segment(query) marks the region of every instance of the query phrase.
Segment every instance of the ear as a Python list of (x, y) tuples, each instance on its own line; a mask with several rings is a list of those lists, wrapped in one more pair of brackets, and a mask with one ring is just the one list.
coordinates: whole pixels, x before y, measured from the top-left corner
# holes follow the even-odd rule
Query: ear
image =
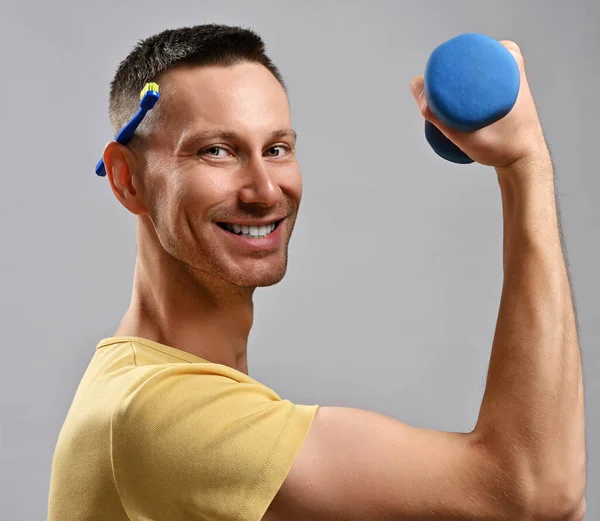
[(147, 214), (148, 212), (140, 190), (135, 185), (141, 186), (139, 178), (135, 176), (136, 170), (136, 164), (135, 159), (131, 151), (125, 146), (113, 140), (106, 144), (103, 155), (103, 159), (109, 182), (113, 192), (122, 205), (135, 215), (140, 215)]

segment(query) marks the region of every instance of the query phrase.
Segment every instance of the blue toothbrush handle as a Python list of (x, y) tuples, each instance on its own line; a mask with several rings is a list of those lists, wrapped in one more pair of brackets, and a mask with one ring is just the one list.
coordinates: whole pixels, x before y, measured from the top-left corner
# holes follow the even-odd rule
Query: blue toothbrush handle
[(97, 164), (95, 168), (95, 172), (98, 176), (102, 176), (102, 177), (106, 176), (106, 172), (104, 164), (103, 159), (100, 159)]
[[(148, 109), (140, 108), (133, 118), (120, 130), (114, 140), (125, 145), (131, 139), (135, 131), (147, 113)], [(95, 171), (98, 176), (106, 176), (105, 166), (102, 157), (96, 165)]]
[[(472, 132), (485, 127), (506, 116), (515, 104), (518, 95), (520, 83), (520, 74), (518, 64), (510, 52), (496, 40), (477, 33), (467, 33), (451, 39), (437, 47), (432, 53), (426, 65), (424, 77), (424, 93), (431, 110), (442, 123), (454, 129), (465, 132)], [(425, 136), (432, 149), (441, 157), (452, 162), (462, 164), (474, 163), (472, 159), (440, 132), (436, 126), (426, 120), (425, 125)]]
[(135, 131), (141, 122), (144, 118), (147, 112), (147, 110), (140, 108), (134, 116), (120, 131), (115, 138), (115, 142), (116, 141), (120, 143), (125, 144), (131, 139)]

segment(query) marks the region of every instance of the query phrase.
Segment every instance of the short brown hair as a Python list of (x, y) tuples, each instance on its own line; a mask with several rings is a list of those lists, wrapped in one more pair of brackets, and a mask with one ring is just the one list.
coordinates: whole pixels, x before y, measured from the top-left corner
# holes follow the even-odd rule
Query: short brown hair
[(213, 24), (205, 24), (191, 27), (167, 30), (139, 41), (133, 50), (120, 64), (110, 85), (109, 108), (110, 121), (115, 134), (126, 124), (139, 108), (139, 95), (146, 83), (153, 81), (160, 74), (179, 64), (212, 65), (229, 66), (245, 62), (261, 63), (273, 74), (286, 91), (287, 90), (279, 70), (265, 53), (265, 45), (261, 37), (250, 29), (232, 26)]

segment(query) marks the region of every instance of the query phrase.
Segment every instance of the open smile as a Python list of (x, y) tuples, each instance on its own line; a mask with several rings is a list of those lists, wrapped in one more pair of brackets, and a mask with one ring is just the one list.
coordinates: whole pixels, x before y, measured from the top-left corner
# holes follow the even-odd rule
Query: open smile
[(261, 254), (265, 254), (269, 252), (274, 253), (280, 249), (284, 243), (285, 237), (283, 230), (285, 218), (269, 222), (259, 223), (225, 223), (221, 222), (217, 223), (217, 228), (229, 245), (234, 247), (239, 252), (261, 252)]
[(268, 236), (276, 230), (283, 219), (279, 219), (270, 223), (249, 225), (245, 224), (227, 223), (216, 223), (219, 227), (233, 234), (254, 239), (260, 239)]

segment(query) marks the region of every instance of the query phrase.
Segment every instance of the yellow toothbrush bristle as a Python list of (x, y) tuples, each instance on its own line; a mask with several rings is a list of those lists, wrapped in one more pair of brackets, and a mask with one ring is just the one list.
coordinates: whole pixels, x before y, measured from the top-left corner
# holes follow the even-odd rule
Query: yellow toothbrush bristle
[(155, 83), (147, 83), (143, 89), (142, 90), (140, 96), (141, 100), (148, 91), (152, 91), (159, 92), (159, 85)]

